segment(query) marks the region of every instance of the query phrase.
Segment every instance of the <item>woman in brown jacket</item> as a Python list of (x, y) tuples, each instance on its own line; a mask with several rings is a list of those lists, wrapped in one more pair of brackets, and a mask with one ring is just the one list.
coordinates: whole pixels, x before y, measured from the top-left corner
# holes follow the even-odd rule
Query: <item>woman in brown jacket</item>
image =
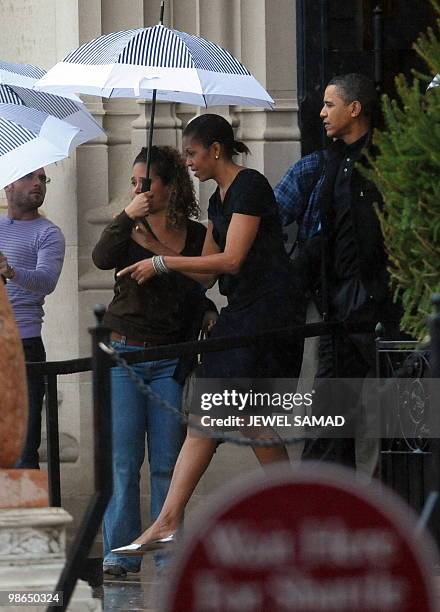
[[(142, 150), (134, 161), (131, 179), (133, 198), (126, 208), (106, 227), (93, 252), (93, 262), (101, 269), (115, 269), (114, 295), (103, 321), (111, 330), (111, 344), (117, 351), (138, 351), (143, 347), (163, 345), (188, 340), (192, 330), (199, 329), (205, 312), (216, 308), (204, 296), (204, 291), (198, 283), (180, 274), (157, 277), (151, 283), (141, 284), (128, 276), (120, 277), (116, 274), (125, 267), (155, 255), (197, 256), (201, 254), (207, 228), (190, 218), (198, 216), (199, 211), (188, 171), (179, 153), (174, 148), (153, 146), (151, 152), (151, 189), (142, 194), (142, 180), (146, 175), (146, 149)], [(163, 409), (158, 402), (144, 396), (121, 367), (112, 368), (112, 410), (114, 491), (105, 514), (103, 530), (104, 552), (104, 572), (119, 576), (139, 571), (141, 560), (124, 558), (110, 550), (135, 538), (141, 532), (139, 477), (145, 454), (145, 434), (148, 442), (148, 457), (150, 468), (151, 516), (154, 520), (160, 512), (169, 487), (175, 463), (185, 436), (185, 431), (178, 417)], [(181, 363), (174, 358), (135, 364), (133, 368), (155, 394), (177, 408), (181, 407), (182, 381)], [(162, 558), (156, 555), (156, 565), (161, 566)]]

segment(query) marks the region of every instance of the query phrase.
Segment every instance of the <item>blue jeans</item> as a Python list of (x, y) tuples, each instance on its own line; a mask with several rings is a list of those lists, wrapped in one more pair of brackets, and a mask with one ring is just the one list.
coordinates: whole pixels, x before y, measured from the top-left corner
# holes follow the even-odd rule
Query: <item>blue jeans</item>
[[(148, 400), (141, 392), (123, 369), (119, 367), (112, 369), (111, 379), (112, 387), (113, 477), (113, 494), (105, 513), (103, 528), (104, 565), (117, 564), (129, 571), (138, 571), (142, 558), (117, 556), (110, 550), (130, 543), (141, 534), (140, 495), (140, 472), (145, 456), (145, 435), (147, 435), (148, 457), (150, 467), (151, 519), (155, 520), (159, 514), (167, 494), (175, 464), (185, 436), (185, 429), (177, 417), (153, 401)], [(182, 386), (172, 378), (178, 359), (167, 359), (136, 364), (131, 366), (156, 394), (180, 410), (181, 404)], [(112, 346), (119, 351), (140, 351), (139, 347), (127, 346), (120, 342), (111, 342)], [(163, 556), (157, 553), (155, 560), (158, 567), (163, 563)]]
[[(21, 468), (39, 469), (39, 456), (38, 451), (41, 440), (41, 426), (43, 401), (45, 390), (45, 385), (44, 376), (37, 374), (27, 376), (28, 398), (28, 424), (26, 440), (21, 457), (14, 467)], [(46, 355), (44, 346), (41, 337), (36, 337), (32, 338), (27, 338), (22, 340), (24, 354), (26, 362), (35, 362), (46, 361)]]

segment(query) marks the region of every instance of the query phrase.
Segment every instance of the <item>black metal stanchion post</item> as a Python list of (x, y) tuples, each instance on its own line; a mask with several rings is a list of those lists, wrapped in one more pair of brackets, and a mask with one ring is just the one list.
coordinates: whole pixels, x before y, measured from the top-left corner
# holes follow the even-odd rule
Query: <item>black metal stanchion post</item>
[(110, 330), (103, 326), (102, 320), (106, 310), (104, 306), (98, 304), (94, 311), (97, 321), (97, 326), (91, 330), (93, 349), (92, 355), (93, 373), (94, 434), (95, 490), (100, 493), (100, 498), (102, 509), (101, 519), (112, 494), (113, 484), (112, 461), (112, 427), (110, 371), (112, 363), (110, 355), (101, 348), (101, 344), (107, 345), (110, 337)]
[(51, 507), (61, 507), (60, 463), (59, 442), (58, 411), (58, 399), (57, 378), (56, 374), (51, 374), (46, 376), (46, 421), (47, 443), (47, 457), (49, 490), (49, 502)]
[(432, 302), (435, 309), (434, 314), (429, 317), (429, 322), (431, 342), (431, 366), (432, 378), (440, 378), (440, 292), (433, 295)]
[(112, 441), (111, 396), (110, 377), (111, 359), (109, 355), (104, 349), (108, 343), (110, 330), (103, 326), (104, 306), (98, 305), (94, 311), (97, 321), (96, 327), (91, 329), (92, 341), (93, 387), (94, 443), (95, 492), (91, 499), (71, 548), (55, 591), (62, 592), (63, 596), (63, 604), (57, 609), (66, 610), (77, 581), (81, 573), (88, 554), (101, 524), (104, 513), (112, 493), (113, 480), (112, 475)]

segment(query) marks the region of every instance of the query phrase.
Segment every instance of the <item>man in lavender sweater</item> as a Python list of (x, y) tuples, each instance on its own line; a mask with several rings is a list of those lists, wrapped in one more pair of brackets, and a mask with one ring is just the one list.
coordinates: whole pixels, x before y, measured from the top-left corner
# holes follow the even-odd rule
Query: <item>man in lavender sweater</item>
[[(39, 214), (39, 208), (43, 203), (46, 193), (46, 185), (49, 181), (42, 167), (5, 187), (8, 208), (6, 216), (0, 216), (0, 273), (7, 282), (7, 290), (22, 340), (26, 362), (45, 361), (46, 357), (41, 335), (43, 312), (44, 297), (54, 291), (63, 265), (65, 246), (64, 236), (59, 228), (53, 223)], [(38, 450), (41, 439), (41, 416), (44, 391), (44, 380), (41, 375), (28, 376), (29, 416), (27, 440), (21, 458), (16, 467), (25, 468), (39, 468)]]

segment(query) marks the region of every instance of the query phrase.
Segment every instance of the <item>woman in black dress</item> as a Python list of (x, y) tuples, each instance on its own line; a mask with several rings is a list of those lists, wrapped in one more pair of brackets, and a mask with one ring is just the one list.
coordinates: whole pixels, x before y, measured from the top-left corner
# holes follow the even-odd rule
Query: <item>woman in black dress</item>
[[(302, 322), (303, 300), (294, 283), (288, 258), (284, 249), (281, 227), (273, 192), (266, 178), (255, 170), (245, 168), (233, 162), (233, 155), (249, 151), (243, 143), (235, 141), (231, 125), (222, 117), (206, 113), (192, 120), (184, 130), (183, 146), (187, 165), (200, 181), (215, 180), (218, 187), (210, 199), (208, 211), (209, 223), (201, 257), (168, 256), (143, 260), (120, 271), (121, 276), (129, 275), (142, 285), (157, 275), (179, 272), (209, 287), (218, 280), (221, 293), (228, 297), (228, 306), (223, 308), (211, 337), (250, 334), (272, 328), (283, 327)], [(174, 533), (182, 520), (184, 509), (194, 489), (210, 462), (217, 444), (215, 439), (201, 436), (190, 428), (176, 464), (169, 492), (159, 517), (134, 543), (119, 550), (123, 554), (138, 554), (160, 546), (162, 540)], [(241, 348), (205, 354), (203, 365), (196, 375), (208, 378), (298, 378), (302, 357), (302, 341), (276, 337)], [(271, 447), (252, 447), (261, 465), (289, 460), (281, 439), (279, 444)]]

